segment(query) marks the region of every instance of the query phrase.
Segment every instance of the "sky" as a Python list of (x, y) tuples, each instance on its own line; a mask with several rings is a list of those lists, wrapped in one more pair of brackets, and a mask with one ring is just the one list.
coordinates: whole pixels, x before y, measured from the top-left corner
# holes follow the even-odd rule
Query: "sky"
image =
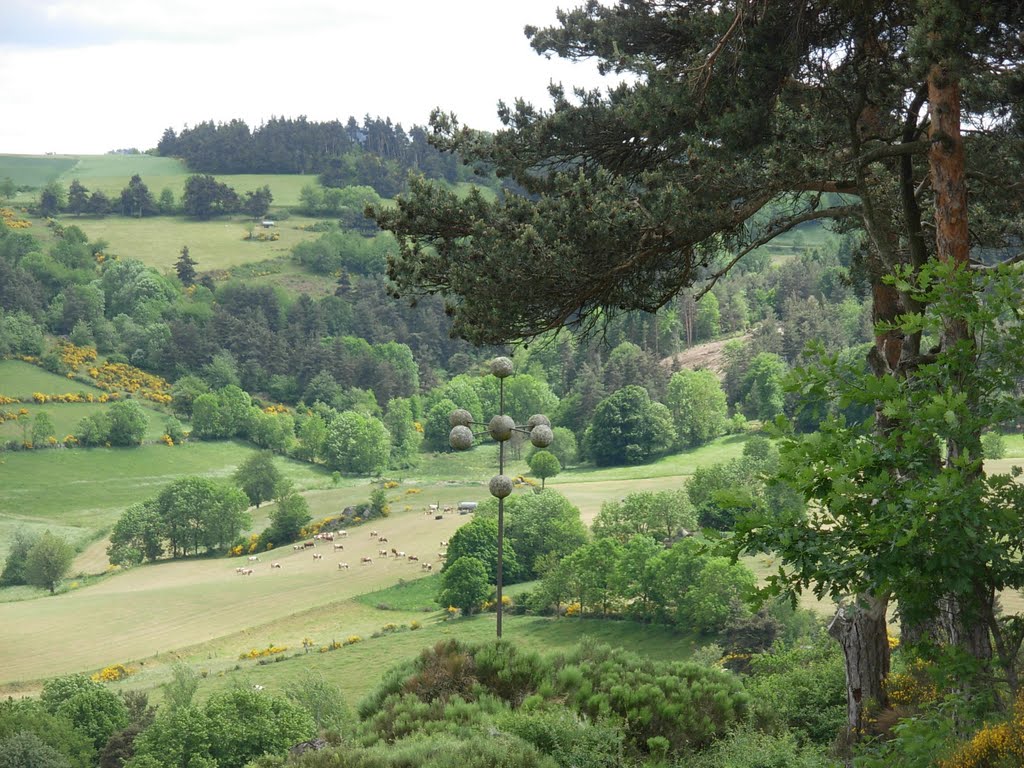
[(549, 106), (548, 85), (552, 80), (566, 86), (607, 87), (593, 61), (575, 63), (536, 55), (522, 32), (526, 23), (541, 27), (556, 23), (555, 8), (581, 6), (582, 0), (337, 0), (201, 0), (0, 0), (0, 154), (99, 154), (119, 148), (154, 148), (166, 128), (243, 118), (252, 129), (272, 116), (324, 120), (386, 116), (405, 127), (425, 125), (434, 106), (455, 113), (463, 124), (486, 130), (497, 130), (496, 103), (522, 97), (538, 106)]

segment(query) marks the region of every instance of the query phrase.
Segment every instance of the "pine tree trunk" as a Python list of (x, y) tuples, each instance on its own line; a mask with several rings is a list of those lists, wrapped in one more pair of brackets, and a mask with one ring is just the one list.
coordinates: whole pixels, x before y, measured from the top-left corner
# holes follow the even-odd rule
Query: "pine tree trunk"
[(849, 735), (855, 739), (865, 732), (865, 710), (869, 704), (879, 710), (887, 705), (884, 684), (890, 665), (890, 652), (886, 629), (886, 615), (888, 604), (888, 596), (859, 595), (855, 603), (848, 605), (840, 605), (828, 628), (829, 634), (840, 643), (844, 654), (847, 685), (847, 724)]

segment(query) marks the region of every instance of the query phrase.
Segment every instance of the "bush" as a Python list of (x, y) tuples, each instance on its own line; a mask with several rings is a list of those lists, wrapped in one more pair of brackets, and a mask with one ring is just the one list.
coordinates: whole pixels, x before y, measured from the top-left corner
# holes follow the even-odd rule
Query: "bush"
[(718, 741), (703, 753), (690, 757), (686, 764), (690, 768), (833, 768), (839, 764), (826, 756), (824, 747), (798, 744), (793, 734), (786, 732), (775, 734), (763, 733), (748, 727), (743, 727)]
[(999, 433), (993, 432), (986, 432), (981, 438), (983, 456), (987, 460), (996, 460), (1004, 458), (1006, 451), (1006, 447), (1004, 439)]
[(805, 648), (781, 649), (752, 657), (750, 665), (752, 676), (746, 686), (752, 698), (754, 722), (765, 727), (777, 729), (789, 728), (797, 734), (819, 744), (829, 744), (846, 724), (846, 694), (844, 665), (840, 648), (823, 632), (813, 645)]
[(593, 718), (614, 714), (623, 719), (627, 744), (640, 753), (648, 752), (648, 739), (661, 736), (669, 741), (670, 751), (676, 753), (702, 748), (746, 719), (749, 698), (737, 679), (725, 672), (682, 662), (659, 662), (606, 646), (584, 644), (578, 651), (563, 659), (555, 676), (556, 689), (583, 714)]

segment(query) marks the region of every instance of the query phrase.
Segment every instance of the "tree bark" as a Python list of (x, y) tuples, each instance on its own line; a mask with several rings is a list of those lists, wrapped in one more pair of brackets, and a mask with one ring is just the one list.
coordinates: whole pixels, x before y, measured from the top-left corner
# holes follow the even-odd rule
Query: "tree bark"
[(888, 604), (888, 595), (858, 595), (855, 603), (839, 606), (828, 628), (828, 632), (842, 647), (844, 655), (847, 686), (848, 730), (851, 737), (856, 738), (865, 733), (865, 709), (870, 704), (880, 709), (888, 705), (883, 682), (889, 673), (890, 653), (886, 629), (886, 615)]

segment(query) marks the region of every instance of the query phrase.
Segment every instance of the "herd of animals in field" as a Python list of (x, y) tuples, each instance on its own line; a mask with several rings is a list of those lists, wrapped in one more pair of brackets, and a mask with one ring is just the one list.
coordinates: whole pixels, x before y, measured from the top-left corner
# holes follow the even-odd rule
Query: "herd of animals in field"
[[(379, 544), (390, 544), (389, 538), (377, 530), (369, 530), (369, 538), (379, 545), (375, 555), (361, 555), (359, 561), (360, 565), (372, 565), (375, 557), (419, 563), (421, 570), (431, 572), (436, 564), (428, 560), (422, 562), (419, 556), (405, 552), (394, 547), (380, 547)], [(315, 534), (313, 538), (293, 545), (293, 551), (303, 551), (316, 548), (318, 543), (331, 542), (334, 552), (345, 551), (345, 544), (337, 539), (346, 539), (350, 536), (346, 529), (334, 531), (328, 531)], [(436, 562), (441, 563), (446, 559), (448, 540), (439, 541), (440, 549), (437, 553)], [(255, 568), (251, 566), (240, 566), (235, 569), (235, 574), (247, 576), (255, 574)], [(337, 566), (338, 570), (347, 570), (351, 567), (348, 562), (338, 561)], [(324, 561), (323, 553), (314, 551), (312, 557), (314, 561)], [(249, 555), (248, 563), (260, 563), (261, 559), (259, 555)], [(283, 568), (281, 562), (273, 561), (270, 565), (271, 570)], [(428, 505), (427, 514), (437, 511), (438, 505)], [(452, 507), (444, 507), (445, 512), (452, 511)]]

